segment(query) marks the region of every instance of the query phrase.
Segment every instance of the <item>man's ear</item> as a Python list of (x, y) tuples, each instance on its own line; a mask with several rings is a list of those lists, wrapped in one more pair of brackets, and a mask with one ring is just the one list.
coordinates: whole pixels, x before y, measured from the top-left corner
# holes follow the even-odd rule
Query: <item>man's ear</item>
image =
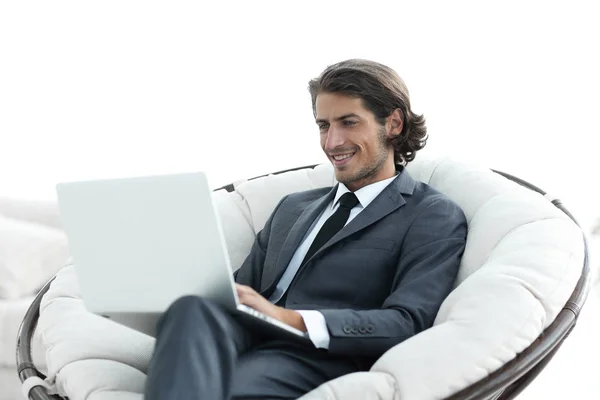
[(402, 132), (403, 128), (403, 113), (398, 107), (388, 116), (386, 125), (387, 125), (388, 136), (398, 136)]

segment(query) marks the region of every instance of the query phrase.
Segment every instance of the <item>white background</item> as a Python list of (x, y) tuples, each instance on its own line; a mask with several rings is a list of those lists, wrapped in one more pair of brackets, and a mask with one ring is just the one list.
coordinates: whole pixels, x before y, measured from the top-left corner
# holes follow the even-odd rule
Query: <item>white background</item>
[(600, 88), (598, 49), (600, 16), (591, 2), (459, 2), (303, 1), (291, 6), (286, 2), (245, 1), (229, 2), (132, 2), (128, 1), (12, 2), (0, 4), (0, 195), (33, 198), (53, 198), (57, 181), (197, 170), (206, 170), (214, 187), (236, 179), (323, 161), (306, 88), (309, 79), (319, 74), (327, 65), (348, 58), (370, 58), (396, 69), (409, 86), (415, 110), (428, 118), (430, 140), (425, 152), (451, 154), (518, 175), (561, 197), (583, 220), (599, 214), (596, 150), (600, 130), (598, 93)]
[[(54, 185), (60, 181), (200, 170), (206, 170), (214, 187), (242, 178), (323, 161), (306, 84), (328, 65), (348, 58), (369, 58), (391, 66), (406, 80), (415, 110), (427, 116), (430, 138), (425, 152), (451, 155), (515, 174), (561, 197), (586, 227), (600, 214), (597, 145), (600, 132), (599, 71), (600, 16), (593, 1), (434, 2), (324, 1), (280, 2), (243, 1), (231, 2), (123, 1), (7, 1), (0, 3), (0, 196), (35, 199), (54, 199)], [(573, 383), (590, 394), (588, 378)], [(549, 393), (556, 393), (550, 378), (543, 382)]]

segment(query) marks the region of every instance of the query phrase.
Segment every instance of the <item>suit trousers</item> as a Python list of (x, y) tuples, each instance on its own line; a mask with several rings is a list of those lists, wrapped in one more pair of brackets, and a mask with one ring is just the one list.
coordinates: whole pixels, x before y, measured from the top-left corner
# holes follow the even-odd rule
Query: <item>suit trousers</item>
[(350, 358), (331, 355), (326, 351), (317, 349), (309, 343), (268, 339), (252, 332), (234, 317), (209, 300), (194, 296), (185, 296), (173, 303), (158, 322), (155, 352), (148, 367), (145, 394), (146, 400), (180, 400), (205, 399), (209, 400), (232, 399), (296, 399), (323, 383), (349, 373), (358, 371), (361, 367)]

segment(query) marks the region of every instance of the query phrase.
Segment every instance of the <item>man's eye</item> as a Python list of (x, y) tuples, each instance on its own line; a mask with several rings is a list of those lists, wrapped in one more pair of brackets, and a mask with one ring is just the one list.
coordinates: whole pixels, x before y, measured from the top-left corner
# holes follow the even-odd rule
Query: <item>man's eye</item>
[(352, 126), (356, 124), (356, 121), (348, 120), (344, 120), (343, 123), (346, 126)]
[(326, 124), (319, 124), (318, 126), (320, 131), (322, 131), (327, 130), (329, 126)]

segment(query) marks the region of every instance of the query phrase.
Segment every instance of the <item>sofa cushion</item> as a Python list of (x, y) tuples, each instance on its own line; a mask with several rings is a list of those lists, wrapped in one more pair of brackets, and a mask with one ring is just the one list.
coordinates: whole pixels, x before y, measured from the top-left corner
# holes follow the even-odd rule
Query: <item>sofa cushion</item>
[(58, 229), (62, 229), (62, 224), (59, 213), (58, 205), (56, 201), (46, 200), (26, 200), (14, 198), (0, 197), (0, 214), (13, 219), (39, 224)]
[(10, 218), (0, 215), (0, 277), (0, 299), (16, 299), (34, 293), (63, 266), (68, 258), (69, 251), (67, 238), (62, 230), (39, 224)]

